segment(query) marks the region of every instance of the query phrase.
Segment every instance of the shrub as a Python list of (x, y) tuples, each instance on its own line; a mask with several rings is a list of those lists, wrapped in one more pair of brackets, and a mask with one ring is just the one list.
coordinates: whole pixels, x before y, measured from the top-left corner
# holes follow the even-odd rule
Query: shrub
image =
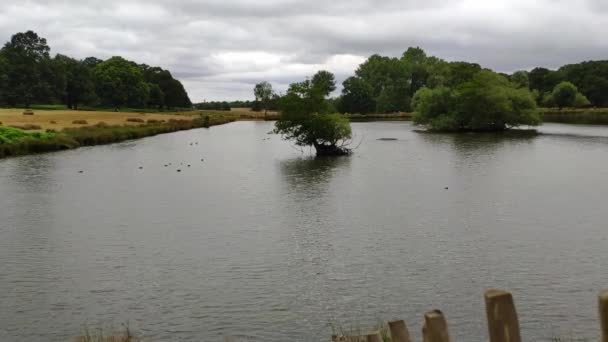
[(41, 128), (41, 126), (33, 124), (24, 124), (22, 125), (13, 125), (9, 126), (11, 127), (23, 130), (40, 130)]
[(72, 124), (85, 125), (89, 123), (85, 120), (79, 119), (80, 120), (76, 120), (72, 121)]
[(126, 121), (129, 122), (144, 123), (145, 121), (143, 119), (139, 118), (127, 118)]
[(147, 122), (147, 124), (157, 124), (161, 123), (161, 121), (156, 119), (148, 119)]
[(26, 109), (23, 113), (23, 115), (34, 115), (34, 114), (33, 110), (29, 109)]
[(413, 103), (415, 111), (414, 118), (415, 123), (424, 125), (431, 129), (440, 131), (463, 130), (479, 131), (492, 130), (502, 130), (520, 125), (536, 125), (540, 123), (540, 118), (533, 95), (527, 88), (518, 88), (502, 76), (493, 72), (484, 70), (475, 74), (471, 80), (461, 83), (454, 88), (442, 87), (431, 89), (424, 87), (417, 91), (414, 96)]
[(53, 120), (52, 121), (51, 119), (50, 124), (57, 124), (57, 122)]

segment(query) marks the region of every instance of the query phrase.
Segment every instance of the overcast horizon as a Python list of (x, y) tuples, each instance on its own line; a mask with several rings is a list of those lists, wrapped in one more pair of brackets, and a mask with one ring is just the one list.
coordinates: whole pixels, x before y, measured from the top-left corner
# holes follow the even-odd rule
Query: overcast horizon
[(608, 19), (608, 4), (598, 0), (540, 0), (533, 3), (522, 0), (500, 0), (489, 3), (478, 0), (402, 0), (388, 0), (378, 4), (371, 0), (321, 2), (317, 0), (301, 1), (189, 0), (174, 4), (169, 0), (129, 1), (69, 0), (48, 4), (41, 0), (24, 1), (19, 4), (2, 0), (0, 11), (0, 38), (4, 44), (15, 33), (32, 29), (48, 40), (52, 55), (59, 53), (78, 58), (93, 56), (104, 59), (116, 55), (141, 63), (160, 66), (167, 69), (184, 84), (193, 102), (220, 100), (253, 99), (252, 89), (255, 83), (265, 80), (270, 81), (277, 91), (284, 91), (289, 83), (301, 80), (321, 69), (332, 71), (339, 82), (353, 73), (356, 67), (373, 53), (398, 57), (408, 46), (420, 46), (429, 54), (448, 60), (462, 60), (477, 63), (501, 72), (509, 72), (541, 66), (551, 68), (587, 60), (607, 59), (608, 45), (603, 36)]

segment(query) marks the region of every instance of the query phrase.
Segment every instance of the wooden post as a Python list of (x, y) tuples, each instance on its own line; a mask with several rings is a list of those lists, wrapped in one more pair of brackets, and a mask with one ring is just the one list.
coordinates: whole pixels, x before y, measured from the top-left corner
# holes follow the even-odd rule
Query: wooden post
[(382, 339), (382, 338), (379, 332), (373, 332), (375, 333), (371, 333), (366, 336), (366, 341), (369, 342), (383, 342)]
[(608, 342), (608, 290), (603, 290), (599, 295), (599, 311), (601, 327), (602, 338), (601, 342)]
[(410, 336), (406, 324), (403, 320), (393, 321), (388, 323), (391, 335), (391, 342), (411, 342)]
[(449, 342), (450, 340), (447, 325), (447, 323), (443, 314), (440, 310), (435, 310), (426, 313), (424, 317), (425, 319), (424, 325), (422, 329), (423, 339), (424, 342)]
[(485, 300), (490, 342), (521, 342), (519, 323), (512, 295), (506, 291), (495, 289), (491, 289), (486, 291), (484, 296)]

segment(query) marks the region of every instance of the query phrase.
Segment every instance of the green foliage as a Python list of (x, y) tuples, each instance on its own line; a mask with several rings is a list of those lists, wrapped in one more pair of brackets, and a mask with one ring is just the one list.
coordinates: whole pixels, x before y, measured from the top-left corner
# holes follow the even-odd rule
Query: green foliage
[(338, 107), (341, 113), (352, 113), (367, 114), (373, 112), (376, 107), (376, 102), (373, 95), (373, 88), (360, 77), (353, 76), (346, 79), (343, 83), (343, 90)]
[(10, 127), (4, 127), (0, 126), (0, 144), (7, 144), (16, 142), (28, 136), (28, 134), (22, 130)]
[(275, 125), (274, 133), (281, 134), (286, 140), (292, 140), (297, 146), (314, 146), (319, 154), (344, 154), (349, 151), (343, 146), (347, 140), (351, 138), (351, 130), (349, 121), (340, 114), (331, 113), (332, 106), (326, 98), (335, 88), (334, 75), (326, 71), (320, 71), (310, 79), (302, 82), (291, 84), (287, 93), (281, 100), (282, 115)]
[(33, 31), (24, 32), (13, 35), (10, 41), (6, 43), (0, 52), (4, 66), (4, 86), (2, 93), (5, 102), (11, 105), (22, 103), (28, 106), (34, 101), (38, 93), (47, 93), (50, 87), (41, 76), (43, 67), (45, 67), (49, 58), (49, 48), (45, 39), (40, 37)]
[(587, 107), (591, 105), (591, 103), (587, 98), (586, 96), (579, 92), (577, 92), (574, 102), (574, 107), (579, 108)]
[[(453, 62), (449, 63), (441, 59), (426, 54), (420, 47), (406, 49), (400, 59), (373, 55), (356, 69), (356, 75), (344, 81), (341, 102), (339, 108), (342, 113), (369, 113), (373, 111), (380, 113), (408, 112), (412, 109), (411, 101), (415, 93), (422, 87), (455, 86), (471, 79), (482, 68), (477, 64), (462, 62)], [(374, 103), (376, 108), (371, 108)]]
[(255, 85), (254, 90), (254, 95), (256, 100), (261, 106), (265, 112), (268, 110), (269, 104), (274, 94), (273, 89), (271, 84), (265, 81)]
[(414, 118), (415, 122), (436, 130), (501, 130), (523, 124), (528, 125), (535, 125), (541, 122), (533, 96), (529, 90), (524, 88), (518, 88), (504, 77), (488, 70), (482, 70), (473, 76), (471, 80), (461, 83), (454, 88), (444, 87), (438, 87), (434, 89), (423, 88), (415, 94), (413, 102), (415, 111)]
[(105, 62), (93, 57), (89, 57), (81, 61), (59, 54), (51, 58), (50, 49), (45, 39), (38, 36), (33, 30), (13, 35), (0, 51), (0, 103), (14, 107), (20, 105), (28, 107), (32, 104), (65, 104), (68, 108), (77, 109), (82, 105), (91, 106), (129, 106), (142, 108), (148, 106), (160, 108), (164, 106), (172, 108), (180, 107), (191, 108), (191, 102), (182, 84), (173, 78), (169, 72), (160, 68), (137, 64), (125, 60), (120, 57), (114, 57)]
[(552, 95), (553, 102), (556, 106), (560, 108), (569, 107), (573, 107), (575, 102), (578, 91), (577, 87), (571, 83), (564, 81), (555, 86), (553, 90)]
[(514, 73), (513, 73), (510, 78), (513, 83), (519, 88), (529, 88), (530, 83), (529, 80), (528, 72), (526, 71), (518, 71)]
[(102, 100), (102, 104), (117, 107), (117, 108), (124, 105), (129, 106), (144, 106), (147, 101), (149, 90), (148, 86), (144, 79), (141, 69), (134, 63), (128, 61), (121, 57), (113, 57), (95, 66), (94, 75), (96, 82), (96, 91)]
[[(176, 108), (184, 108), (191, 107), (192, 104), (182, 84), (178, 80), (174, 79), (170, 72), (159, 67), (153, 67), (143, 64), (137, 66), (142, 70), (144, 79), (148, 83), (149, 87), (154, 84), (160, 88), (160, 93), (155, 90), (150, 89), (150, 95), (155, 97), (150, 105), (161, 107)], [(151, 92), (157, 92), (154, 94)]]
[(229, 102), (223, 101), (224, 102), (217, 101), (214, 101), (210, 102), (206, 102), (195, 104), (195, 108), (201, 110), (209, 110), (226, 111), (230, 111), (231, 109), (231, 105)]

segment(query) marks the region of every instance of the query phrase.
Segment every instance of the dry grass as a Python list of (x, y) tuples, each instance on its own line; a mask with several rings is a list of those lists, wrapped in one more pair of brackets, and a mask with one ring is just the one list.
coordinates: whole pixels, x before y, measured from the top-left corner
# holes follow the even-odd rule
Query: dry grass
[(132, 118), (127, 118), (126, 121), (129, 122), (140, 123), (144, 123), (145, 121), (144, 119), (140, 118), (134, 118), (130, 117)]
[(139, 342), (143, 341), (140, 338), (133, 336), (127, 324), (123, 326), (123, 331), (118, 332), (111, 335), (104, 335), (103, 330), (99, 328), (91, 330), (86, 324), (83, 328), (82, 335), (76, 338), (74, 342)]
[(0, 120), (6, 126), (13, 126), (36, 125), (40, 126), (40, 130), (51, 128), (58, 130), (65, 128), (81, 127), (84, 125), (72, 123), (81, 119), (86, 121), (92, 126), (98, 122), (102, 121), (110, 125), (122, 125), (126, 123), (130, 125), (138, 125), (142, 123), (138, 122), (131, 122), (125, 121), (129, 118), (150, 119), (159, 120), (184, 119), (184, 115), (196, 117), (197, 112), (173, 113), (160, 114), (152, 113), (145, 114), (121, 112), (85, 111), (61, 110), (36, 110), (34, 115), (23, 115), (23, 109), (0, 109)]
[(41, 130), (41, 126), (35, 124), (31, 124), (27, 123), (29, 124), (15, 125), (9, 125), (9, 127), (11, 127), (23, 130)]

